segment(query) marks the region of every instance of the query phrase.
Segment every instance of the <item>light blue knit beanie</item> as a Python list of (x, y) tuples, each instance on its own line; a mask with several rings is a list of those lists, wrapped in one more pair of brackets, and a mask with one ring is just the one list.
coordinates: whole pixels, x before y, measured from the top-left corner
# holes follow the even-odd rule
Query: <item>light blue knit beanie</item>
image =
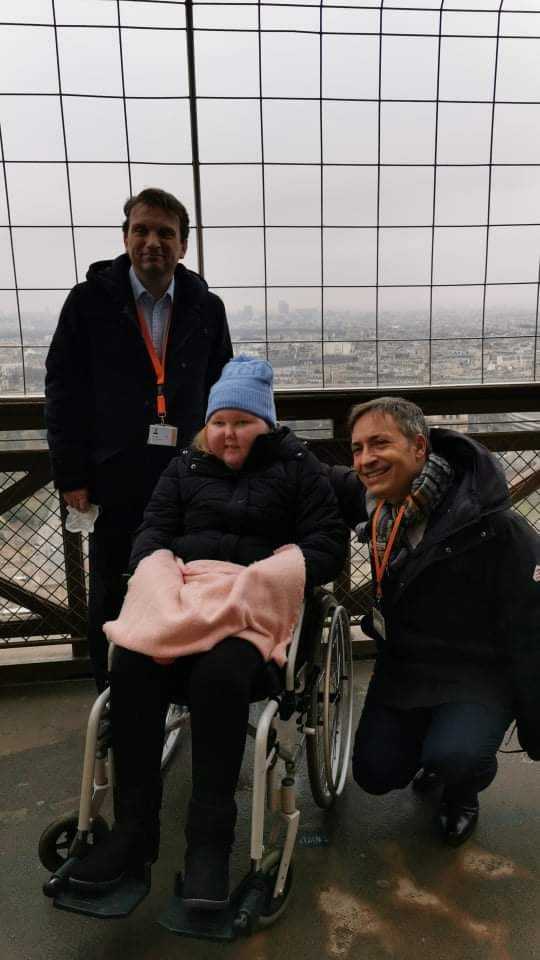
[(272, 388), (273, 382), (273, 368), (267, 361), (246, 355), (240, 354), (226, 364), (223, 368), (220, 379), (211, 387), (205, 421), (207, 423), (212, 414), (221, 409), (239, 409), (250, 413), (264, 420), (275, 429), (277, 421), (276, 412)]

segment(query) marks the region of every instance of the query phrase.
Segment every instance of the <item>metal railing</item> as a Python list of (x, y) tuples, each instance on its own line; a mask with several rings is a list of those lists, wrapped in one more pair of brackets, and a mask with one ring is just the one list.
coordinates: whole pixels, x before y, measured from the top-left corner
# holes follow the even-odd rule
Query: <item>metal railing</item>
[[(0, 493), (0, 682), (81, 675), (89, 673), (86, 638), (87, 556), (85, 539), (64, 530), (65, 509), (52, 485), (48, 454), (44, 439), (26, 439), (28, 431), (38, 431), (43, 425), (43, 400), (37, 400), (0, 401)], [(510, 422), (504, 432), (479, 432), (476, 427), (473, 434), (497, 454), (505, 470), (516, 507), (540, 532), (540, 424), (531, 429), (515, 429)], [(463, 421), (465, 415), (534, 410), (539, 404), (535, 384), (518, 386), (423, 389), (404, 388), (393, 391), (419, 402), (428, 415), (462, 417), (458, 428), (473, 432)], [(350, 449), (343, 425), (350, 405), (381, 392), (361, 390), (345, 393), (337, 391), (291, 391), (278, 394), (277, 402), (280, 419), (311, 421), (332, 420), (333, 426), (330, 437), (309, 440), (310, 447), (323, 460), (329, 463), (350, 463)], [(370, 573), (367, 549), (352, 540), (349, 562), (335, 589), (355, 622), (370, 606)], [(55, 650), (55, 658), (43, 657), (43, 646)], [(33, 449), (20, 449), (21, 444), (31, 445)]]

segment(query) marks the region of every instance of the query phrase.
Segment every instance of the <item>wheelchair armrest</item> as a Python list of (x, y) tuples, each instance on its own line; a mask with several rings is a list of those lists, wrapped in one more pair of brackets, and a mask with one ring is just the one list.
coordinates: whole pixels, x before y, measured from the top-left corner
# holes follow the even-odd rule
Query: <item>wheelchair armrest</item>
[(112, 745), (112, 726), (110, 708), (110, 701), (106, 703), (101, 715), (98, 726), (97, 739), (97, 748), (96, 755), (97, 759), (102, 759), (106, 758), (108, 750)]
[(304, 601), (297, 624), (294, 631), (293, 636), (288, 652), (288, 658), (286, 667), (285, 682), (285, 689), (290, 692), (294, 692), (295, 688), (296, 664), (302, 630), (303, 623), (306, 607), (306, 601)]

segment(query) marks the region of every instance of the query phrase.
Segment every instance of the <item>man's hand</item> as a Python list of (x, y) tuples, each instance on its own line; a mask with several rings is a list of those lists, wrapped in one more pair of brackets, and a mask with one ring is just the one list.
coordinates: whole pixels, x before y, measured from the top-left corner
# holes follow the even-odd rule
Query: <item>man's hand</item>
[(88, 488), (82, 488), (76, 490), (63, 492), (63, 497), (67, 505), (72, 508), (86, 513), (89, 509), (90, 505)]

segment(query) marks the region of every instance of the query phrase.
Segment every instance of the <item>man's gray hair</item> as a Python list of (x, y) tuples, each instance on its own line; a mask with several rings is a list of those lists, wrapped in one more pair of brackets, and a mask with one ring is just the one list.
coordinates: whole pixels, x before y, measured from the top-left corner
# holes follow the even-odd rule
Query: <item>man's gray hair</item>
[(351, 433), (357, 421), (367, 413), (377, 412), (393, 418), (403, 435), (412, 440), (419, 434), (424, 436), (428, 441), (429, 435), (429, 429), (422, 410), (417, 404), (400, 397), (379, 397), (354, 406), (349, 413), (347, 424)]

